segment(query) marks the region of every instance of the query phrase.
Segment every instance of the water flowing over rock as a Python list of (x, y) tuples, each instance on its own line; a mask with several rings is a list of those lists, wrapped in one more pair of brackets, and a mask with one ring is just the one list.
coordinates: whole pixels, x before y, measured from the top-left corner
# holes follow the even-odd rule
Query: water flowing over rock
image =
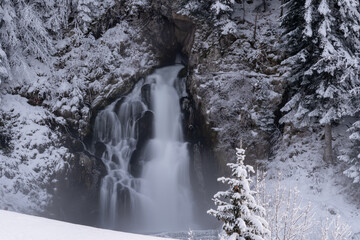
[(185, 79), (177, 76), (184, 66), (180, 64), (158, 69), (152, 74), (137, 83), (131, 93), (115, 102), (99, 113), (95, 121), (93, 145), (93, 152), (97, 151), (96, 147), (101, 143), (106, 146), (101, 157), (107, 169), (107, 173), (102, 182), (100, 193), (100, 205), (101, 225), (108, 228), (121, 229), (127, 229), (141, 231), (185, 230), (189, 227), (192, 217), (192, 207), (193, 201), (190, 180), (190, 157), (187, 144), (184, 140), (182, 125), (182, 115), (180, 107), (180, 99), (186, 95)]

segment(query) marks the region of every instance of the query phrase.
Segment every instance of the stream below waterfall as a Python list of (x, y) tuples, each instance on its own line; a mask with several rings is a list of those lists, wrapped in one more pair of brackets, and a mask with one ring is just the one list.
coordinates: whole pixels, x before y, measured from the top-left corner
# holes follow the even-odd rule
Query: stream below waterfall
[(184, 67), (181, 63), (157, 69), (154, 73), (139, 81), (128, 95), (117, 100), (100, 112), (95, 119), (93, 142), (93, 152), (101, 150), (101, 158), (107, 170), (107, 174), (102, 180), (100, 192), (100, 205), (101, 227), (140, 232), (152, 232), (186, 230), (192, 227), (193, 199), (190, 181), (189, 166), (190, 160), (187, 143), (183, 140), (182, 117), (180, 99), (187, 96), (185, 79), (177, 76)]

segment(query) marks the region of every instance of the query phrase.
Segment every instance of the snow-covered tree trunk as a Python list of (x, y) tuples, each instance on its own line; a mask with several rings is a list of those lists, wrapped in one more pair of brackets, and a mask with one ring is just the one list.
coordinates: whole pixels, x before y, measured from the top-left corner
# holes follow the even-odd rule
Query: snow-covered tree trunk
[(266, 0), (263, 0), (264, 10), (265, 13), (267, 10), (267, 5)]
[(324, 155), (323, 157), (325, 162), (329, 164), (331, 164), (333, 161), (332, 141), (332, 130), (331, 123), (327, 123), (329, 124), (325, 124), (324, 128), (325, 142)]

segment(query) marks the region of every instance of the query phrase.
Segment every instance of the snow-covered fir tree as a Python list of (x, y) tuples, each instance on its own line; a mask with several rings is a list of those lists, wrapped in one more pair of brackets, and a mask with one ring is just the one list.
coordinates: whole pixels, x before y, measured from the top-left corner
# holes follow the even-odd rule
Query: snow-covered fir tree
[(324, 158), (327, 162), (331, 162), (331, 127), (332, 123), (344, 116), (354, 114), (357, 108), (350, 91), (359, 86), (359, 65), (358, 61), (359, 45), (359, 35), (360, 15), (358, 11), (359, 2), (350, 0), (345, 1), (341, 0), (332, 1), (326, 0), (317, 1), (309, 0), (287, 0), (288, 10), (282, 20), (282, 26), (284, 30), (284, 39), (288, 57), (284, 64), (289, 64), (291, 69), (289, 73), (288, 80), (291, 88), (289, 100), (281, 110), (285, 114), (279, 122), (284, 123), (291, 123), (296, 127), (306, 127), (315, 122), (325, 126), (325, 138), (326, 144)]
[(193, 232), (190, 228), (188, 232), (188, 236), (187, 240), (195, 240), (194, 232)]
[(217, 210), (212, 209), (208, 211), (208, 213), (224, 223), (222, 228), (231, 239), (246, 240), (260, 240), (269, 235), (268, 224), (263, 217), (265, 214), (265, 210), (262, 206), (258, 205), (254, 197), (256, 192), (251, 190), (250, 187), (251, 180), (247, 172), (254, 172), (253, 168), (248, 165), (244, 165), (245, 154), (245, 150), (241, 148), (236, 148), (237, 163), (228, 163), (227, 166), (231, 167), (232, 177), (224, 177), (218, 178), (218, 181), (230, 185), (230, 189), (226, 191), (220, 191), (214, 195), (213, 201), (217, 207)]
[(224, 35), (231, 34), (235, 34), (237, 28), (236, 24), (231, 18), (232, 12), (233, 14), (234, 8), (235, 0), (215, 0), (211, 5), (210, 10), (211, 8), (211, 11), (214, 16), (215, 25), (219, 26), (221, 30), (221, 34)]
[[(105, 0), (101, 1), (91, 0), (73, 0), (73, 4), (75, 4), (76, 20), (75, 24), (84, 32), (88, 32), (90, 26), (93, 21), (98, 19), (101, 16), (109, 9), (113, 6), (114, 6), (116, 1), (114, 0)], [(132, 4), (129, 0), (124, 5)]]
[(92, 20), (91, 16), (92, 12), (90, 8), (92, 7), (90, 5), (94, 2), (90, 0), (78, 0), (77, 5), (77, 12), (78, 10), (77, 18), (80, 29), (87, 31), (88, 27)]
[(235, 0), (217, 0), (212, 4), (211, 8), (215, 13), (217, 15), (224, 14), (228, 14), (232, 12), (233, 12), (233, 8), (234, 6)]
[(50, 64), (49, 58), (55, 53), (54, 40), (62, 37), (62, 34), (66, 29), (70, 12), (70, 5), (69, 0), (32, 0), (28, 1), (20, 0), (18, 1), (4, 0), (0, 2), (0, 42), (3, 53), (1, 57), (3, 67), (7, 69), (9, 79), (11, 76), (10, 65), (12, 71), (18, 72), (17, 80), (20, 80), (19, 73), (24, 76), (28, 76), (27, 72), (30, 68), (27, 63), (36, 59), (46, 64)]

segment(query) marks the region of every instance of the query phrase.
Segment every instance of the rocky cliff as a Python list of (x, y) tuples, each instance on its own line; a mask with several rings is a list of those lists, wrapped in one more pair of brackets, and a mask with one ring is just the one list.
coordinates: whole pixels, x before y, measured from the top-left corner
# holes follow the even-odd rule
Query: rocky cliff
[[(272, 135), (277, 132), (276, 115), (284, 90), (284, 86), (278, 66), (282, 56), (277, 47), (279, 35), (276, 19), (279, 14), (278, 4), (269, 3), (267, 11), (259, 10), (256, 3), (246, 4), (246, 22), (240, 14), (242, 5), (237, 3), (231, 20), (234, 24), (231, 31), (224, 31), (224, 27), (212, 13), (208, 3), (200, 1), (199, 6), (192, 6), (190, 2), (153, 0), (155, 1), (116, 1), (106, 6), (83, 29), (70, 24), (64, 32), (63, 37), (54, 40), (54, 49), (47, 62), (42, 59), (34, 59), (31, 54), (24, 57), (27, 70), (22, 73), (16, 68), (9, 68), (10, 76), (6, 77), (3, 87), (1, 146), (1, 161), (7, 166), (12, 158), (17, 162), (13, 169), (31, 166), (27, 175), (18, 179), (17, 174), (2, 167), (0, 177), (6, 183), (0, 193), (7, 196), (22, 194), (30, 202), (36, 203), (40, 198), (28, 193), (39, 191), (24, 183), (40, 181), (40, 176), (34, 176), (40, 167), (48, 169), (42, 178), (43, 202), (35, 207), (25, 210), (21, 199), (11, 202), (6, 198), (0, 203), (3, 207), (33, 212), (42, 212), (50, 207), (50, 212), (58, 216), (63, 212), (84, 212), (89, 208), (96, 208), (99, 181), (105, 170), (97, 156), (93, 156), (86, 150), (90, 140), (92, 125), (97, 112), (119, 97), (127, 94), (138, 80), (158, 66), (169, 64), (180, 51), (187, 60), (187, 87), (190, 94), (186, 130), (189, 139), (196, 147), (192, 154), (203, 154), (207, 159), (193, 163), (197, 173), (208, 165), (215, 169), (234, 159), (232, 151), (241, 138), (248, 149), (248, 160), (267, 159), (270, 153)], [(38, 139), (37, 135), (31, 134), (25, 139), (15, 137), (23, 131), (16, 128), (18, 122), (32, 120), (22, 113), (15, 114), (10, 99), (29, 108), (43, 109), (42, 124), (35, 119), (31, 125), (35, 132), (43, 129), (56, 135), (56, 141), (48, 133), (43, 133), (43, 142), (33, 147), (31, 155), (22, 155), (21, 150)], [(69, 207), (59, 203), (73, 200), (75, 206)], [(87, 198), (92, 200), (84, 206)], [(35, 160), (39, 162), (39, 167), (35, 166)], [(54, 152), (62, 150), (59, 156)], [(40, 155), (48, 160), (41, 160)], [(56, 163), (58, 167), (50, 167)]]
[[(193, 183), (204, 193), (198, 194), (204, 197), (209, 191), (209, 181), (214, 181), (224, 169), (225, 163), (235, 160), (234, 148), (242, 141), (247, 151), (247, 162), (253, 164), (258, 160), (281, 159), (301, 155), (305, 149), (312, 149), (311, 140), (320, 141), (322, 136), (317, 129), (295, 132), (288, 126), (279, 126), (280, 109), (286, 96), (286, 85), (283, 78), (286, 68), (280, 64), (283, 59), (281, 48), (279, 21), (281, 13), (280, 1), (244, 1), (236, 1), (232, 14), (218, 16), (213, 14), (209, 1), (121, 0), (98, 3), (92, 0), (86, 5), (69, 6), (66, 24), (59, 35), (47, 28), (53, 46), (46, 56), (38, 57), (24, 46), (23, 54), (18, 56), (20, 63), (13, 58), (11, 46), (0, 45), (1, 112), (0, 129), (0, 208), (35, 213), (92, 225), (96, 225), (98, 206), (98, 194), (100, 182), (106, 171), (98, 155), (87, 151), (91, 142), (94, 120), (98, 112), (118, 98), (127, 95), (137, 81), (158, 67), (172, 63), (179, 52), (183, 55), (182, 61), (188, 69), (180, 74), (187, 76), (187, 89), (189, 96), (181, 101), (184, 117), (185, 138), (191, 145)], [(7, 2), (0, 7), (0, 31), (9, 32), (6, 16), (14, 6)], [(287, 151), (289, 145), (298, 145), (298, 150)], [(321, 151), (321, 143), (315, 151)], [(46, 13), (42, 19), (48, 21)]]

